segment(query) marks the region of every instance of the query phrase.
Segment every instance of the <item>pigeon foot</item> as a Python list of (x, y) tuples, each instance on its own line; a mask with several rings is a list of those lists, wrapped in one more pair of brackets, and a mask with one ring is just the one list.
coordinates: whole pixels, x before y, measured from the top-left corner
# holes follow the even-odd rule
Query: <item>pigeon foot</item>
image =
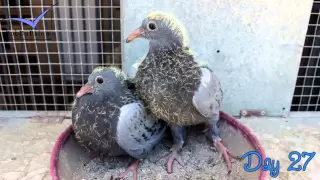
[(227, 164), (228, 170), (228, 174), (232, 173), (231, 172), (231, 167), (232, 169), (231, 162), (229, 156), (236, 159), (239, 159), (239, 157), (237, 157), (230, 152), (229, 149), (228, 149), (223, 145), (219, 139), (214, 140), (215, 144), (220, 151), (217, 158), (215, 162), (215, 164), (219, 163), (222, 158), (222, 154), (223, 155), (225, 160)]
[(122, 180), (129, 172), (133, 172), (133, 180), (137, 180), (137, 173), (138, 165), (140, 164), (140, 160), (137, 160), (133, 162), (125, 171), (125, 172), (122, 173), (118, 176), (113, 179), (116, 180)]
[(167, 156), (163, 157), (164, 158), (168, 158), (167, 167), (167, 171), (169, 174), (172, 173), (172, 166), (175, 159), (181, 166), (184, 166), (184, 164), (180, 155), (179, 154), (180, 148), (181, 150), (180, 145), (172, 145), (174, 146), (170, 149), (171, 153)]

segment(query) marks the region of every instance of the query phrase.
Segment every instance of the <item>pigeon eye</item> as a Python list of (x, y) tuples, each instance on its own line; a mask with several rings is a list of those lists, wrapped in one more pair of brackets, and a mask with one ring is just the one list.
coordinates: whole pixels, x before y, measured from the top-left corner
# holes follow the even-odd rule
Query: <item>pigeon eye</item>
[(104, 81), (104, 80), (101, 76), (97, 76), (96, 79), (95, 79), (98, 84), (102, 84)]
[(147, 26), (149, 30), (153, 31), (157, 29), (157, 27), (155, 23), (153, 22), (149, 22)]

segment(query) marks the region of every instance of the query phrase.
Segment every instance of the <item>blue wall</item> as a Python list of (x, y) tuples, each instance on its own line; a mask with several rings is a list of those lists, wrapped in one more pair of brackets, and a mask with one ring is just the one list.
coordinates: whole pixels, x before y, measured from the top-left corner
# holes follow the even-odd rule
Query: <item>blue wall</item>
[[(261, 109), (266, 111), (269, 116), (286, 116), (289, 112), (301, 55), (313, 0), (243, 0), (239, 1), (233, 0), (144, 0), (122, 0), (123, 10), (123, 39), (127, 38), (131, 31), (140, 26), (141, 22), (150, 11), (159, 11), (171, 13), (181, 20), (188, 32), (190, 46), (197, 60), (205, 62), (213, 69), (221, 81), (225, 95), (222, 110), (233, 115), (239, 115), (239, 111), (243, 109)], [(139, 39), (129, 44), (123, 44), (124, 62), (124, 70), (133, 76), (136, 70), (132, 65), (142, 58), (148, 51), (148, 42), (143, 39)]]

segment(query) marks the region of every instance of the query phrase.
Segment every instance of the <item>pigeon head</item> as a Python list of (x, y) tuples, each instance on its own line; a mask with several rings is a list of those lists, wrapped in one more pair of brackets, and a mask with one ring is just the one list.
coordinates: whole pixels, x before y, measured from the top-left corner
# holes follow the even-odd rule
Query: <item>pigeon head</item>
[(115, 93), (114, 89), (118, 89), (122, 87), (125, 79), (125, 77), (121, 70), (117, 68), (113, 67), (96, 67), (90, 75), (86, 84), (82, 86), (80, 90), (77, 92), (76, 97), (79, 98), (85, 95), (91, 94), (98, 95), (98, 96), (103, 95), (106, 93)]
[(158, 12), (152, 12), (143, 20), (141, 26), (139, 27), (130, 34), (126, 40), (127, 43), (131, 42), (136, 39), (141, 37), (149, 40), (150, 44), (155, 46), (156, 45), (164, 47), (173, 45), (184, 46), (187, 44), (187, 37), (183, 25), (173, 16), (169, 14)]

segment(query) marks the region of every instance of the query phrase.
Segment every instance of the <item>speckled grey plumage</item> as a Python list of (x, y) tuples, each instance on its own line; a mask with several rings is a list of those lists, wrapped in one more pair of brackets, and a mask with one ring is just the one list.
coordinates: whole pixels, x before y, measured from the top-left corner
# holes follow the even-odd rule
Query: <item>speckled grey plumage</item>
[[(162, 137), (166, 128), (164, 121), (155, 121), (151, 116), (147, 114), (142, 103), (136, 95), (133, 89), (128, 89), (129, 84), (124, 75), (120, 70), (113, 68), (96, 68), (89, 77), (86, 85), (93, 86), (93, 90), (92, 94), (88, 94), (76, 99), (72, 111), (72, 123), (76, 138), (78, 142), (93, 152), (97, 153), (101, 153), (107, 156), (115, 156), (128, 154), (137, 159), (144, 159)], [(101, 84), (94, 82), (97, 76), (103, 77), (105, 83)]]
[[(139, 66), (135, 77), (137, 90), (141, 98), (155, 116), (173, 124), (184, 125), (192, 125), (207, 122), (212, 118), (218, 121), (219, 110), (223, 96), (219, 81), (213, 73), (208, 67), (202, 67), (198, 65), (188, 47), (183, 36), (184, 35), (179, 24), (165, 14), (155, 13), (146, 18), (142, 23), (141, 28), (145, 30), (144, 36), (150, 41), (150, 48), (146, 57)], [(147, 31), (147, 23), (151, 21), (155, 22), (159, 26), (156, 32)]]
[(137, 91), (146, 106), (157, 118), (162, 119), (168, 122), (173, 136), (174, 143), (169, 156), (167, 169), (168, 173), (172, 173), (172, 164), (173, 160), (177, 160), (180, 164), (184, 164), (177, 152), (181, 150), (184, 144), (184, 126), (194, 125), (202, 123), (206, 123), (208, 127), (207, 135), (212, 139), (214, 145), (220, 149), (217, 161), (219, 161), (223, 154), (228, 166), (228, 172), (231, 173), (231, 163), (228, 155), (231, 152), (221, 143), (220, 130), (217, 124), (220, 118), (220, 109), (223, 98), (223, 94), (220, 83), (218, 79), (209, 67), (203, 66), (197, 63), (188, 47), (187, 38), (183, 25), (175, 18), (168, 14), (157, 12), (152, 12), (142, 22), (141, 26), (132, 32), (125, 42), (130, 42), (139, 37), (145, 38), (149, 40), (149, 51), (145, 58), (140, 64), (135, 78)]

